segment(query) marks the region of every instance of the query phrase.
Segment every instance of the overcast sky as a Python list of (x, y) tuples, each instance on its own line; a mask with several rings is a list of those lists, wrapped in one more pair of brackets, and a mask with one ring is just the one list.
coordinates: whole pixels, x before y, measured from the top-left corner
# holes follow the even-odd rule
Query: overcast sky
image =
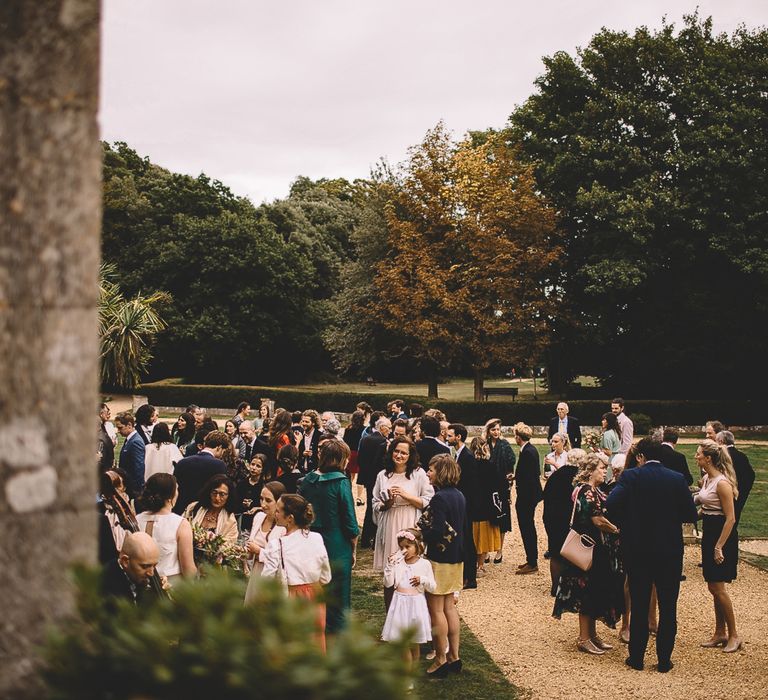
[[(512, 109), (531, 95), (534, 80), (542, 71), (541, 57), (562, 49), (572, 54), (603, 27), (631, 31), (638, 26), (660, 27), (663, 15), (677, 24), (696, 7), (696, 0), (568, 0), (540, 0), (528, 3), (507, 0), (207, 0), (104, 0), (102, 83), (100, 119), (103, 139), (126, 141), (142, 155), (171, 170), (196, 175), (203, 172), (258, 203), (286, 196), (295, 176), (364, 178), (382, 156), (395, 164), (404, 159), (408, 147), (420, 142), (426, 131), (442, 119), (458, 138), (467, 130), (503, 126)], [(768, 25), (768, 0), (699, 0), (700, 16), (713, 16), (716, 31), (732, 32), (741, 22), (751, 28)]]

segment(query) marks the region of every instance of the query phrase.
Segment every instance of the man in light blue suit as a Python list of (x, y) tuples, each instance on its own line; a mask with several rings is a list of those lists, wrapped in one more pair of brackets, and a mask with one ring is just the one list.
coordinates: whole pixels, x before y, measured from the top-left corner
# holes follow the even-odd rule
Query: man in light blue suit
[(123, 469), (127, 475), (125, 487), (131, 498), (135, 498), (142, 492), (144, 485), (145, 463), (145, 444), (135, 429), (135, 418), (130, 412), (120, 412), (115, 419), (115, 425), (120, 435), (125, 438), (119, 457), (119, 468)]

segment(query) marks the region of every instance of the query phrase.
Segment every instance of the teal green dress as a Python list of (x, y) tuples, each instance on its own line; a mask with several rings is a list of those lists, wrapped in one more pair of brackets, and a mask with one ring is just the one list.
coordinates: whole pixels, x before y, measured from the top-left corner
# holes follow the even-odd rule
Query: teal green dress
[(353, 552), (352, 540), (358, 536), (359, 532), (350, 482), (346, 475), (337, 471), (326, 473), (312, 471), (304, 478), (299, 487), (299, 494), (305, 497), (312, 505), (315, 517), (310, 530), (320, 533), (323, 538), (330, 562), (332, 579), (324, 588), (327, 599), (326, 633), (337, 633), (345, 624), (346, 612), (351, 608), (351, 579)]

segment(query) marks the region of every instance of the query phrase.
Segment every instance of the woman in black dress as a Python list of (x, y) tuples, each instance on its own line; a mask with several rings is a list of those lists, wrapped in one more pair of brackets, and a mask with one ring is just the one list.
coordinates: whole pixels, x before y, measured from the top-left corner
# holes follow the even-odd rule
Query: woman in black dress
[(499, 479), (499, 496), (501, 501), (502, 513), (498, 521), (500, 532), (500, 545), (493, 562), (498, 565), (502, 562), (505, 533), (511, 532), (510, 484), (508, 477), (513, 474), (516, 459), (510, 443), (502, 435), (502, 428), (501, 419), (493, 418), (486, 422), (483, 432), (483, 437), (487, 442), (491, 450), (490, 461), (495, 468)]
[(709, 648), (723, 646), (723, 652), (735, 652), (741, 648), (742, 642), (737, 633), (733, 606), (725, 585), (733, 581), (737, 576), (738, 550), (738, 538), (735, 515), (735, 500), (738, 496), (738, 485), (731, 458), (726, 447), (705, 439), (699, 446), (695, 456), (697, 464), (705, 473), (700, 491), (695, 495), (695, 503), (701, 507), (702, 519), (702, 557), (703, 575), (714, 600), (715, 616), (715, 630), (711, 639), (700, 645)]

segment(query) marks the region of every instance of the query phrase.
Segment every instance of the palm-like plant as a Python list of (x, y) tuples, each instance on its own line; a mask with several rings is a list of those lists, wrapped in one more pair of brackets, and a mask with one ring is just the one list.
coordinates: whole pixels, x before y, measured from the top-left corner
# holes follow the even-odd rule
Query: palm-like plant
[(151, 346), (157, 336), (167, 325), (157, 312), (156, 305), (170, 302), (170, 295), (165, 292), (156, 292), (148, 296), (137, 295), (131, 299), (125, 298), (114, 280), (116, 271), (113, 265), (103, 264), (100, 269), (99, 324), (101, 371), (102, 382), (131, 389), (138, 385), (152, 357)]

